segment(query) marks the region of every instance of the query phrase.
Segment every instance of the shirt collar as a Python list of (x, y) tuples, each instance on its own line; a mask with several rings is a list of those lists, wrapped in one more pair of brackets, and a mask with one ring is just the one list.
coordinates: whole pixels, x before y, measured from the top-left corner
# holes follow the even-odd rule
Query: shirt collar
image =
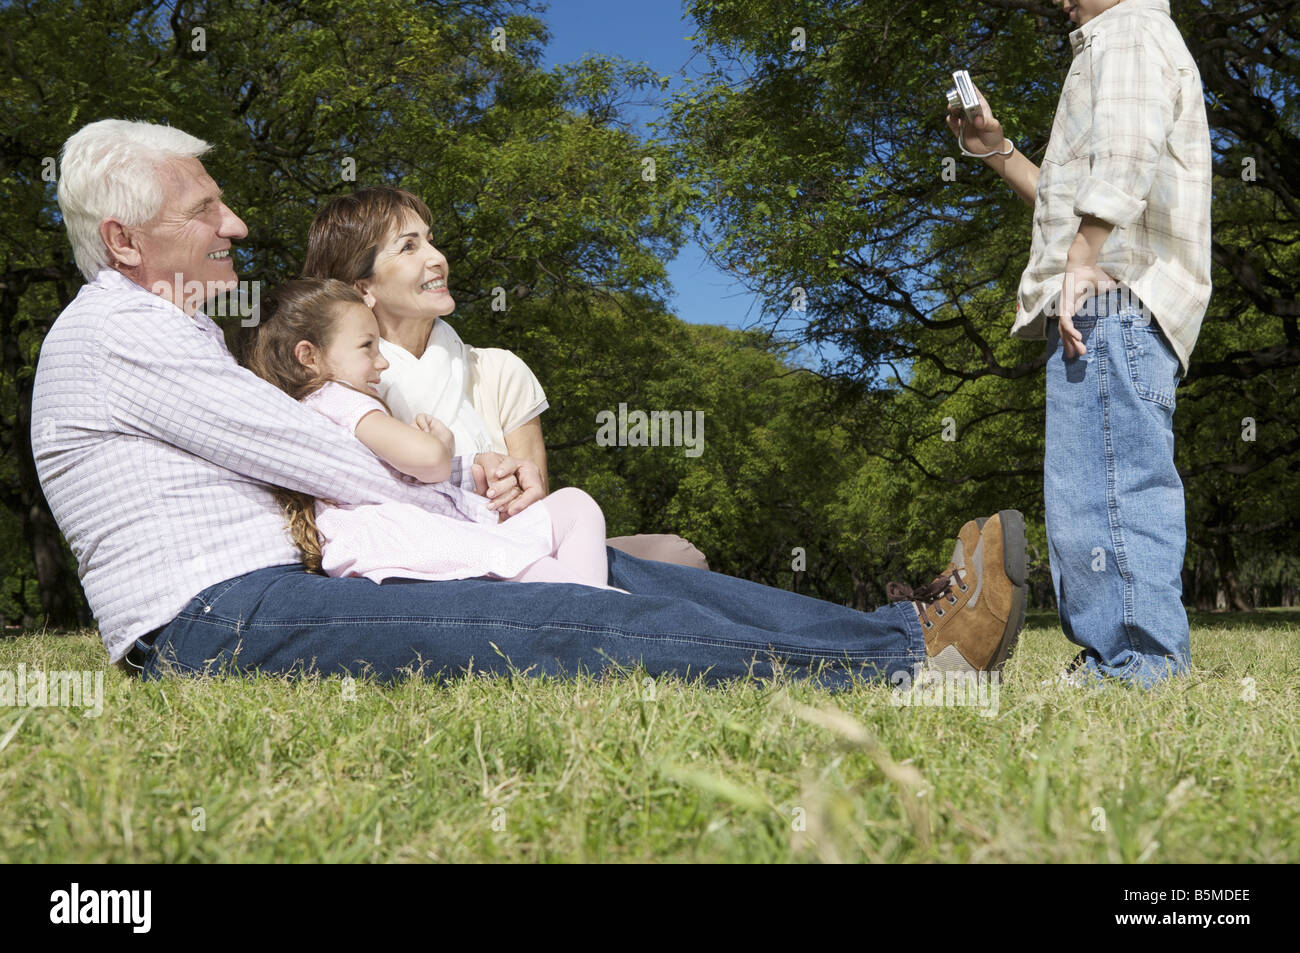
[(1117, 11), (1149, 10), (1170, 17), (1171, 13), (1169, 0), (1124, 0), (1117, 4), (1072, 32), (1069, 37), (1073, 53), (1078, 54), (1097, 30), (1113, 22)]
[(437, 318), (434, 323), (426, 340), (425, 348), (422, 352), (421, 357), (417, 358), (411, 352), (401, 345), (381, 336), (378, 343), (382, 354), (389, 360), (390, 364), (394, 363), (393, 354), (399, 361), (418, 363), (424, 362), (433, 355), (437, 346), (436, 342), (439, 334), (439, 325), (443, 323), (443, 318)]
[(200, 310), (193, 315), (188, 315), (173, 302), (151, 292), (146, 288), (138, 284), (116, 270), (111, 268), (103, 268), (97, 274), (92, 284), (114, 291), (132, 291), (148, 295), (158, 305), (187, 319), (200, 329), (210, 333), (214, 331), (224, 339), (224, 335), (218, 324)]

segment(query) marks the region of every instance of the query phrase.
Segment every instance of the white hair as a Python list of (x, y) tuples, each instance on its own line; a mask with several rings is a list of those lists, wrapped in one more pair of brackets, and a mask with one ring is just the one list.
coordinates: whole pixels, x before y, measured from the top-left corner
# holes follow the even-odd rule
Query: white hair
[(165, 194), (158, 166), (171, 159), (197, 158), (212, 148), (208, 143), (175, 128), (146, 122), (108, 119), (86, 125), (66, 140), (62, 152), (57, 198), (78, 267), (88, 281), (111, 263), (100, 232), (101, 221), (112, 218), (127, 226), (141, 226), (160, 212)]

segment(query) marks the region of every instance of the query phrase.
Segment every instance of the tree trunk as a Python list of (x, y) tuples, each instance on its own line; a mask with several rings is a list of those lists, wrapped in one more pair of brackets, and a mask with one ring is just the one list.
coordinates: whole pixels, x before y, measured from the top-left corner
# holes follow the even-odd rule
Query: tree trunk
[(1195, 608), (1202, 611), (1213, 611), (1216, 607), (1217, 586), (1215, 582), (1213, 562), (1209, 555), (1202, 550), (1195, 562), (1191, 575), (1191, 595)]
[(1214, 545), (1215, 557), (1226, 608), (1234, 609), (1238, 611), (1251, 611), (1251, 606), (1243, 593), (1237, 577), (1238, 566), (1231, 534), (1223, 533), (1216, 536)]
[(68, 297), (64, 282), (57, 280), (58, 272), (42, 273), (35, 276), (29, 274), (16, 279), (8, 274), (0, 285), (0, 326), (3, 330), (0, 358), (5, 373), (16, 383), (17, 395), (13, 429), (7, 436), (17, 462), (16, 499), (9, 493), (9, 505), (19, 511), (24, 538), (30, 546), (47, 626), (58, 628), (88, 626), (92, 621), (80, 582), (72, 567), (66, 545), (46, 501), (36, 472), (30, 436), (34, 374), (22, 372), (27, 369), (19, 344), (18, 321), (19, 299), (33, 277), (42, 280), (54, 279), (60, 306), (66, 305)]
[(853, 590), (852, 601), (852, 608), (865, 612), (871, 611), (875, 604), (872, 598), (872, 587), (869, 579), (856, 570), (850, 571)]

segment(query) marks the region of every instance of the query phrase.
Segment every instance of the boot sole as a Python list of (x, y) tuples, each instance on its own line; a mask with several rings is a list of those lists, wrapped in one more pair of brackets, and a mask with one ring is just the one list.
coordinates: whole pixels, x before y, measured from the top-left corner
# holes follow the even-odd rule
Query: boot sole
[(1017, 645), (1019, 634), (1024, 624), (1026, 611), (1026, 544), (1023, 514), (1015, 510), (1003, 510), (998, 513), (1002, 535), (1004, 571), (1013, 584), (1012, 602), (1004, 635), (989, 665), (988, 670), (1000, 672)]

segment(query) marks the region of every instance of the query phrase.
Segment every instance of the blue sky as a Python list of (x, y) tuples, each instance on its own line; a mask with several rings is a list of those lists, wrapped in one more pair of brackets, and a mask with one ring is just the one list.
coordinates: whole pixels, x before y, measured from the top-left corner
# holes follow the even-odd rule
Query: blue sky
[[(552, 35), (544, 60), (546, 67), (575, 61), (590, 53), (600, 53), (646, 63), (659, 74), (671, 76), (675, 87), (689, 67), (694, 47), (685, 38), (694, 32), (694, 21), (685, 16), (680, 0), (550, 0), (549, 9), (541, 15)], [(678, 316), (690, 322), (742, 327), (753, 325), (760, 317), (758, 302), (748, 290), (708, 263), (699, 247), (690, 243), (668, 267), (676, 295), (671, 305)], [(645, 108), (628, 117), (644, 121), (654, 117), (654, 108)]]

